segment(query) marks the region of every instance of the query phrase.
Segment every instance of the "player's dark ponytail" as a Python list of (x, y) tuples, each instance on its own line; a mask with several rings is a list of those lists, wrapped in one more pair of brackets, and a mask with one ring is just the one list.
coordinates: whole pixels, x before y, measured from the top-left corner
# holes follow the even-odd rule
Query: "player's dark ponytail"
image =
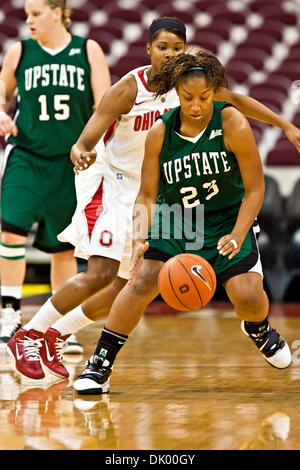
[(155, 91), (155, 95), (159, 96), (163, 95), (172, 89), (177, 87), (180, 82), (190, 76), (205, 76), (208, 85), (212, 87), (215, 93), (223, 87), (227, 85), (227, 81), (225, 69), (216, 56), (211, 52), (202, 48), (195, 55), (182, 53), (168, 60), (164, 63), (162, 65), (159, 72), (149, 81), (149, 86)]

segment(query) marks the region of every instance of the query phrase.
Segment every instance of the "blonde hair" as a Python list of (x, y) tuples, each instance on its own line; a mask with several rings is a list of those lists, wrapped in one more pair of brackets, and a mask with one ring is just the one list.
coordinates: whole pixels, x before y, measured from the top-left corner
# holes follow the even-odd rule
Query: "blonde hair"
[(71, 10), (67, 5), (67, 0), (44, 0), (46, 4), (47, 4), (53, 9), (57, 8), (61, 8), (62, 10), (62, 20), (63, 24), (67, 27), (71, 25), (71, 20), (70, 18), (71, 14)]

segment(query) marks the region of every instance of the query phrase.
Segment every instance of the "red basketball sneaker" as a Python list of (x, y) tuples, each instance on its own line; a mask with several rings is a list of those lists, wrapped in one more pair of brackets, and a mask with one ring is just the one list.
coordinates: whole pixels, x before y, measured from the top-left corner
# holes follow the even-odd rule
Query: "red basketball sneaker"
[(18, 371), (25, 376), (32, 379), (41, 379), (45, 377), (40, 361), (40, 349), (42, 346), (43, 340), (43, 334), (33, 329), (28, 331), (20, 328), (9, 341), (7, 345), (7, 349), (10, 354), (12, 354), (15, 359), (15, 366)]
[(40, 355), (44, 366), (53, 374), (59, 377), (67, 378), (69, 377), (69, 373), (61, 361), (63, 360), (63, 351), (66, 345), (66, 340), (70, 335), (61, 336), (60, 332), (53, 328), (49, 328), (44, 335), (44, 342), (42, 346)]

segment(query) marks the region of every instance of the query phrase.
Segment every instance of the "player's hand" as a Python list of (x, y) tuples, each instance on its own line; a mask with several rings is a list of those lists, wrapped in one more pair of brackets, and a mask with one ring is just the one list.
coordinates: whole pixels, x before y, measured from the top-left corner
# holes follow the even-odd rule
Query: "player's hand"
[(284, 129), (285, 134), (288, 140), (293, 144), (294, 144), (299, 153), (300, 153), (300, 129), (297, 128), (294, 124), (290, 123), (288, 123), (286, 127)]
[(148, 249), (149, 247), (149, 243), (134, 242), (133, 247), (133, 251), (130, 269), (130, 275), (129, 279), (128, 284), (130, 284), (134, 283), (136, 279), (136, 275), (142, 263), (144, 254)]
[(79, 171), (83, 171), (90, 167), (96, 161), (97, 153), (94, 148), (92, 151), (88, 152), (84, 152), (80, 151), (75, 144), (72, 148), (70, 157), (74, 165), (73, 171), (77, 176), (79, 173)]
[(18, 129), (15, 123), (11, 118), (9, 115), (4, 112), (0, 112), (0, 136), (3, 136), (9, 133), (16, 137), (18, 133)]
[(240, 238), (232, 234), (228, 234), (220, 238), (218, 242), (217, 248), (219, 252), (219, 254), (225, 256), (229, 255), (227, 259), (232, 259), (240, 250), (243, 242)]

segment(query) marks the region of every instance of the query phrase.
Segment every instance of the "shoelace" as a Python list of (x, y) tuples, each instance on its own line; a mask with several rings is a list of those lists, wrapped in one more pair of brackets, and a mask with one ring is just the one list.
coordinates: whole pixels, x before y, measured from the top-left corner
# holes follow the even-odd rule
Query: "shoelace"
[(257, 335), (249, 333), (250, 337), (254, 340), (257, 346), (261, 351), (261, 352), (267, 356), (273, 355), (279, 350), (281, 349), (284, 342), (280, 337), (275, 328), (268, 327), (268, 330), (262, 333)]
[(39, 351), (42, 346), (42, 342), (45, 338), (40, 338), (35, 340), (26, 336), (25, 335), (24, 340), (20, 340), (24, 345), (24, 353), (28, 361), (38, 361), (40, 358), (40, 351)]
[(86, 377), (90, 374), (97, 374), (98, 376), (102, 376), (106, 373), (106, 369), (103, 365), (103, 361), (96, 355), (92, 355), (89, 360), (88, 359), (85, 365), (85, 368), (79, 377)]
[(66, 347), (67, 343), (66, 341), (60, 338), (57, 338), (55, 344), (55, 346), (57, 358), (59, 361), (60, 363), (63, 359), (63, 352)]

